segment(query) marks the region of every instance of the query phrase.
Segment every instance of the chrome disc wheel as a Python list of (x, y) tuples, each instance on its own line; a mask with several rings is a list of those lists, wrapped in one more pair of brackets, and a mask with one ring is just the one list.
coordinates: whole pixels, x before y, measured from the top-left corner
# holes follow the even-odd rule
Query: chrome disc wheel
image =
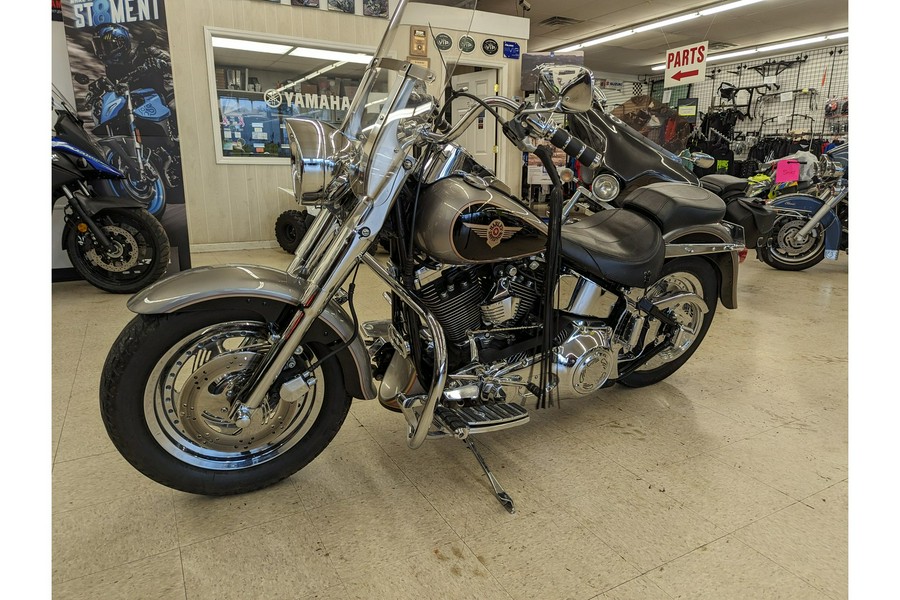
[[(144, 395), (144, 417), (151, 434), (164, 450), (184, 463), (212, 470), (232, 470), (253, 467), (282, 455), (301, 440), (314, 424), (322, 408), (324, 392), (321, 386), (311, 385), (305, 395), (288, 402), (271, 393), (250, 416), (249, 424), (240, 425), (230, 418), (233, 400), (259, 358), (269, 349), (268, 334), (264, 324), (250, 321), (233, 321), (202, 329), (184, 338), (163, 355), (152, 371)], [(300, 347), (288, 367), (300, 375), (304, 366), (313, 362), (312, 353)], [(318, 368), (313, 375), (321, 381), (321, 374)]]
[[(637, 371), (651, 371), (682, 356), (692, 345), (700, 333), (708, 309), (699, 303), (688, 299), (666, 309), (666, 313), (681, 325), (677, 330), (665, 332), (671, 343), (670, 347), (662, 351), (640, 367)], [(701, 299), (705, 297), (703, 286), (698, 278), (693, 274), (685, 272), (676, 272), (666, 276), (649, 288), (646, 295), (650, 300), (655, 302), (669, 295), (681, 293), (692, 293)], [(665, 324), (661, 328), (669, 328)]]
[(768, 249), (773, 255), (776, 260), (789, 264), (804, 263), (817, 254), (823, 252), (825, 237), (820, 225), (813, 228), (803, 241), (797, 240), (796, 234), (809, 221), (799, 218), (784, 218), (776, 221), (775, 232), (768, 244)]

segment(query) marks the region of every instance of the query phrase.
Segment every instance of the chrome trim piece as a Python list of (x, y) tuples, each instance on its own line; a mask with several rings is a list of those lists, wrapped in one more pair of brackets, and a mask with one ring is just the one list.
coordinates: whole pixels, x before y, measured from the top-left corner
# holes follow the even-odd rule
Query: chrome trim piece
[(431, 334), (434, 345), (434, 367), (435, 371), (432, 386), (422, 405), (421, 412), (417, 415), (413, 408), (405, 409), (404, 413), (410, 423), (410, 430), (407, 442), (410, 449), (416, 449), (425, 441), (434, 418), (435, 409), (445, 387), (448, 370), (448, 359), (443, 331), (435, 317), (418, 303), (400, 284), (396, 282), (374, 257), (368, 254), (363, 254), (360, 259), (395, 292), (398, 298), (412, 308), (415, 313), (424, 321)]

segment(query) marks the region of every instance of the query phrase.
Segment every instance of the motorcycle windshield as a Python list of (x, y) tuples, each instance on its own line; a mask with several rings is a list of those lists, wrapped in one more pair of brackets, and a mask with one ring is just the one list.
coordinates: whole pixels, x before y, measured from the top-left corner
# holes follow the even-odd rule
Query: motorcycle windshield
[[(344, 136), (355, 143), (358, 153), (354, 161), (353, 189), (356, 194), (375, 198), (393, 181), (400, 167), (419, 137), (420, 127), (434, 117), (437, 101), (428, 93), (444, 89), (452, 74), (452, 69), (447, 66), (456, 63), (453, 47), (438, 52), (439, 63), (432, 66), (441, 74), (440, 81), (436, 72), (395, 57), (406, 55), (405, 40), (395, 40), (404, 15), (410, 4), (407, 0), (399, 0), (376, 52), (361, 80), (341, 129)], [(413, 3), (414, 5), (440, 4), (445, 7), (440, 10), (465, 30), (467, 38), (475, 13), (476, 1), (450, 2)], [(439, 49), (446, 45), (443, 41), (439, 42), (433, 28), (429, 26), (427, 33)], [(417, 14), (428, 11), (417, 6)]]
[(684, 167), (681, 160), (678, 156), (655, 143), (619, 119), (596, 107), (581, 115), (573, 115), (572, 120), (573, 133), (582, 139), (591, 147), (604, 150), (604, 166), (628, 183), (642, 176), (653, 176), (668, 181), (684, 182), (696, 185), (700, 183), (695, 175)]

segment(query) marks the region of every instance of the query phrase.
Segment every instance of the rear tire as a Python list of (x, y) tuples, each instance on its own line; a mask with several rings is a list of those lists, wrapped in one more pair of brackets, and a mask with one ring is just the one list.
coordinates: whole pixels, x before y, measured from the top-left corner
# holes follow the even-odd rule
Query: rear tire
[(673, 259), (665, 264), (660, 279), (648, 289), (648, 294), (651, 298), (675, 291), (692, 292), (703, 299), (709, 311), (702, 315), (693, 305), (686, 305), (674, 315), (683, 325), (691, 330), (689, 344), (681, 343), (679, 347), (664, 351), (635, 372), (616, 380), (626, 387), (641, 387), (654, 384), (667, 378), (687, 362), (702, 342), (713, 320), (717, 306), (719, 285), (717, 273), (711, 263), (701, 257)]
[[(236, 300), (233, 309), (199, 310), (163, 315), (138, 315), (126, 326), (112, 347), (104, 366), (100, 387), (100, 410), (108, 435), (122, 456), (144, 475), (165, 486), (190, 493), (215, 496), (245, 493), (273, 485), (296, 472), (320, 454), (336, 435), (348, 413), (351, 400), (344, 387), (342, 371), (336, 356), (328, 359), (314, 370), (316, 380), (300, 398), (267, 400), (252, 415), (249, 423), (241, 426), (228, 419), (228, 406), (256, 358), (269, 348), (269, 328), (256, 312), (248, 311)], [(325, 346), (303, 343), (301, 353), (295, 353), (296, 367), (290, 371), (299, 375), (309, 365), (329, 352)]]
[(90, 234), (78, 234), (71, 223), (67, 224), (64, 236), (67, 253), (76, 271), (87, 281), (98, 288), (111, 293), (134, 293), (159, 279), (167, 269), (170, 257), (170, 244), (164, 229), (158, 220), (143, 209), (135, 208), (130, 209), (112, 208), (101, 211), (92, 217), (115, 245), (114, 251), (106, 252), (101, 248), (93, 246)]

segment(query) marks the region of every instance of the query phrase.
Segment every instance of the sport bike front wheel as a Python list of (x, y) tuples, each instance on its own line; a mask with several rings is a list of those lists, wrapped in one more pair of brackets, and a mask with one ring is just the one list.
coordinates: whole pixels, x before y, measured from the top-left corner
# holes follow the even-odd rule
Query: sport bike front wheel
[(94, 219), (112, 243), (112, 248), (104, 248), (94, 241), (89, 231), (85, 233), (79, 233), (72, 224), (67, 224), (65, 234), (65, 244), (68, 256), (76, 271), (86, 280), (97, 288), (114, 293), (133, 293), (142, 289), (162, 276), (168, 266), (170, 255), (169, 239), (159, 221), (143, 209), (115, 209), (103, 210), (95, 215)]
[[(137, 469), (158, 483), (186, 492), (207, 495), (241, 494), (265, 487), (286, 478), (313, 460), (333, 439), (347, 415), (351, 400), (345, 390), (341, 369), (335, 356), (315, 365), (328, 352), (323, 345), (301, 344), (264, 401), (243, 423), (230, 417), (231, 404), (255, 365), (270, 347), (270, 327), (259, 316), (234, 302), (234, 309), (195, 310), (167, 315), (141, 315), (132, 320), (113, 345), (103, 370), (100, 392), (101, 412), (108, 434), (120, 453)], [(304, 394), (284, 399), (277, 392), (281, 382), (303, 375), (312, 366), (314, 373)]]

